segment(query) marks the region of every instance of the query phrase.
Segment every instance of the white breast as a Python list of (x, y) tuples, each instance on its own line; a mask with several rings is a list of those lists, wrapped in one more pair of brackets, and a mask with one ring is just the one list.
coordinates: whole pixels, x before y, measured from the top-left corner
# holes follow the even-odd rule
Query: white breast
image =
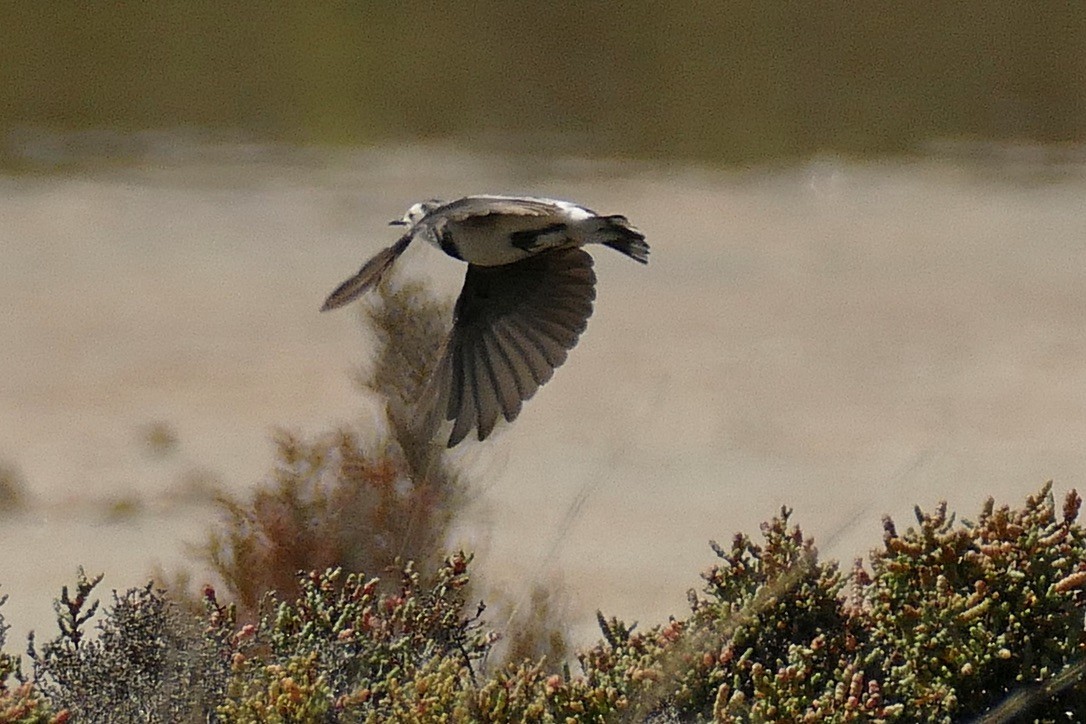
[[(482, 266), (495, 266), (515, 262), (546, 249), (581, 244), (580, 235), (576, 233), (579, 223), (593, 216), (589, 211), (570, 203), (554, 201), (554, 214), (540, 215), (508, 214), (497, 213), (474, 216), (455, 221), (441, 218), (427, 220), (426, 240), (444, 250), (442, 242), (451, 243), (461, 258), (469, 263)], [(529, 239), (535, 246), (530, 250), (513, 243), (519, 236), (521, 240)]]

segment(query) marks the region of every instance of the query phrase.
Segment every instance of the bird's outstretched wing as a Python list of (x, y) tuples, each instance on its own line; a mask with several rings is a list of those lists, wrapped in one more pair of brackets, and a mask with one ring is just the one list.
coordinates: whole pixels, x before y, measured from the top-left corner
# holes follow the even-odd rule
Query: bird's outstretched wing
[(462, 291), (456, 304), (454, 324), (431, 382), (431, 402), (435, 416), (454, 422), (448, 446), (459, 444), (474, 427), (481, 441), (491, 433), (500, 415), (510, 422), (518, 416), (523, 402), (531, 397), (564, 361), (586, 327), (593, 310), (595, 276), (591, 255), (578, 248), (559, 248), (499, 267), (469, 265)]
[(396, 260), (406, 249), (414, 237), (410, 234), (406, 234), (394, 244), (380, 251), (364, 264), (360, 271), (337, 287), (329, 296), (321, 307), (321, 311), (326, 311), (343, 306), (356, 298), (380, 282), (383, 276)]

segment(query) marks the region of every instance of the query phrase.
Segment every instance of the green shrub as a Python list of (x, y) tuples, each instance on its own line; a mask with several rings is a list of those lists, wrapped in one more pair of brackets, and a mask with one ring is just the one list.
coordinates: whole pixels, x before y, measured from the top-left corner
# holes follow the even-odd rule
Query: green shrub
[(91, 602), (90, 596), (103, 577), (88, 578), (80, 568), (74, 597), (65, 586), (55, 606), (60, 634), (37, 648), (32, 633), (29, 648), (37, 691), (55, 707), (70, 713), (76, 721), (105, 722), (165, 722), (204, 721), (222, 699), (229, 673), (227, 647), (233, 628), (233, 620), (216, 618), (210, 610), (203, 621), (167, 599), (163, 593), (149, 585), (119, 594), (114, 590), (112, 603), (101, 615), (93, 632), (85, 627), (98, 615), (99, 601)]
[[(863, 590), (865, 627), (870, 631), (869, 658), (884, 679), (884, 693), (902, 702), (913, 716), (935, 721), (980, 715), (1013, 693), (1039, 685), (1086, 658), (1086, 633), (1083, 628), (1086, 546), (1083, 529), (1076, 522), (1082, 500), (1073, 490), (1058, 511), (1048, 483), (1039, 494), (1028, 498), (1024, 509), (997, 508), (990, 498), (976, 523), (955, 526), (943, 503), (933, 514), (916, 513), (920, 528), (898, 535), (891, 520), (885, 522), (885, 548), (872, 557), (873, 576)], [(1045, 703), (1028, 711), (1040, 720), (1066, 720), (1064, 712), (1074, 712), (1073, 720), (1086, 720), (1086, 688), (1079, 684), (1045, 697)]]
[[(34, 679), (22, 680), (14, 656), (0, 655), (0, 671), (19, 685), (0, 689), (0, 703), (12, 721), (170, 721), (279, 722), (582, 721), (883, 721), (928, 722), (1029, 720), (1047, 722), (1086, 720), (1083, 628), (1086, 546), (1078, 517), (1081, 500), (1073, 491), (1058, 510), (1048, 485), (1019, 511), (987, 504), (976, 523), (955, 523), (942, 505), (932, 515), (917, 511), (918, 526), (901, 534), (886, 520), (884, 547), (871, 555), (870, 572), (858, 563), (847, 577), (832, 563), (823, 563), (785, 511), (763, 526), (760, 542), (738, 534), (727, 548), (713, 544), (718, 562), (704, 574), (703, 591), (690, 594), (691, 614), (642, 631), (600, 614), (602, 640), (578, 655), (578, 671), (555, 673), (541, 660), (516, 661), (487, 669), (486, 656), (500, 633), (482, 621), (483, 608), (470, 605), (469, 556), (453, 555), (426, 580), (409, 562), (386, 582), (334, 569), (302, 575), (293, 598), (264, 595), (254, 622), (239, 622), (233, 608), (205, 589), (203, 615), (196, 618), (149, 586), (119, 595), (99, 614), (89, 597), (98, 581), (81, 574), (72, 597), (66, 588), (56, 605), (61, 634), (38, 649), (31, 643)], [(97, 617), (96, 637), (85, 629)]]
[(845, 582), (835, 563), (819, 563), (815, 547), (789, 521), (791, 511), (785, 509), (762, 528), (763, 544), (737, 534), (728, 550), (712, 543), (719, 562), (704, 574), (703, 596), (690, 592), (692, 615), (638, 634), (617, 620), (600, 620), (605, 640), (580, 657), (585, 680), (596, 689), (595, 698), (614, 700), (629, 721), (683, 721), (715, 718), (722, 721), (847, 720), (852, 710), (868, 719), (893, 718), (902, 708), (882, 701), (877, 686), (852, 694), (858, 678), (863, 679), (861, 643), (864, 636), (862, 621), (850, 613), (841, 597)]
[[(284, 721), (385, 719), (412, 696), (423, 699), (432, 693), (426, 685), (438, 670), (458, 683), (469, 684), (474, 676), (474, 666), (489, 649), (490, 637), (477, 625), (477, 616), (464, 617), (468, 558), (458, 553), (440, 567), (432, 584), (424, 585), (410, 563), (401, 569), (397, 589), (387, 594), (379, 591), (378, 580), (354, 574), (344, 576), (338, 569), (304, 576), (299, 597), (293, 603), (266, 598), (259, 621), (240, 629), (242, 645), (233, 653), (231, 685), (218, 714), (228, 721)], [(412, 694), (405, 694), (404, 687), (412, 687)]]
[[(80, 572), (72, 595), (66, 587), (55, 604), (60, 634), (28, 649), (34, 676), (24, 677), (18, 658), (3, 650), (7, 628), (0, 616), (0, 722), (473, 722), (872, 721), (931, 722), (1086, 721), (1086, 633), (1086, 542), (1078, 517), (1082, 499), (1072, 491), (1058, 510), (1048, 485), (1018, 510), (987, 503), (976, 523), (956, 523), (943, 504), (931, 515), (917, 510), (918, 527), (899, 534), (891, 520), (884, 523), (884, 546), (845, 575), (833, 562), (823, 562), (785, 509), (762, 527), (760, 541), (738, 534), (727, 547), (710, 544), (717, 558), (699, 593), (689, 592), (690, 615), (643, 630), (599, 614), (602, 639), (569, 662), (556, 660), (564, 651), (550, 589), (539, 591), (509, 630), (496, 630), (471, 592), (470, 555), (443, 556), (449, 525), (464, 502), (464, 488), (427, 432), (416, 428), (413, 406), (441, 341), (444, 309), (416, 289), (382, 290), (371, 316), (382, 350), (365, 385), (387, 403), (387, 433), (372, 444), (348, 430), (306, 441), (281, 434), (276, 473), (247, 497), (221, 499), (224, 523), (204, 550), (224, 597), (207, 585), (197, 601), (149, 585), (118, 594), (103, 608), (90, 598), (101, 580)], [(500, 636), (511, 642), (504, 664), (487, 660)]]

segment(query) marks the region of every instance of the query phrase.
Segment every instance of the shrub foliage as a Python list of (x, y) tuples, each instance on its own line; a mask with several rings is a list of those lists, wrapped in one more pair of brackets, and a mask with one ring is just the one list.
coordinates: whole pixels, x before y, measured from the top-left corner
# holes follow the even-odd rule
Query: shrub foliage
[[(463, 487), (426, 431), (415, 428), (413, 407), (441, 338), (441, 307), (415, 290), (384, 290), (372, 317), (383, 348), (367, 386), (387, 402), (387, 436), (370, 446), (348, 430), (307, 442), (283, 434), (274, 476), (248, 498), (223, 498), (224, 520), (204, 552), (220, 588), (205, 587), (197, 602), (149, 585), (113, 595), (104, 607), (94, 598), (101, 578), (79, 573), (73, 589), (64, 588), (55, 604), (59, 633), (41, 644), (30, 636), (28, 676), (19, 658), (5, 649), (7, 628), (0, 615), (0, 722), (455, 722), (888, 721), (919, 722), (1086, 721), (1086, 633), (1086, 539), (1078, 518), (1082, 499), (1073, 490), (1058, 507), (1048, 484), (1018, 510), (987, 503), (976, 522), (956, 522), (943, 504), (930, 514), (916, 510), (917, 525), (901, 533), (886, 519), (883, 546), (844, 574), (834, 562), (824, 562), (784, 509), (763, 526), (758, 540), (739, 533), (726, 545), (710, 544), (717, 560), (704, 574), (701, 592), (689, 592), (690, 614), (645, 629), (599, 614), (601, 639), (568, 662), (529, 657), (533, 632), (494, 630), (470, 589), (469, 554), (443, 555), (448, 526), (463, 501)], [(493, 663), (488, 656), (500, 636), (512, 640), (519, 657)]]
[(419, 428), (413, 402), (419, 398), (438, 351), (447, 309), (416, 285), (393, 290), (383, 285), (368, 312), (379, 347), (370, 376), (358, 378), (363, 391), (384, 402), (386, 430), (376, 443), (364, 444), (356, 431), (342, 430), (307, 441), (285, 432), (277, 436), (277, 466), (270, 478), (246, 497), (221, 496), (218, 503), (224, 519), (201, 552), (245, 621), (253, 619), (265, 594), (272, 591), (290, 599), (301, 592), (297, 572), (335, 568), (378, 575), (398, 569), (400, 560), (410, 560), (425, 579), (433, 575), (442, 563), (449, 527), (464, 502), (464, 485), (443, 455), (444, 447), (434, 442), (428, 429)]
[(486, 667), (486, 654), (500, 633), (485, 624), (483, 607), (469, 599), (469, 555), (449, 556), (426, 582), (410, 563), (400, 565), (395, 580), (386, 582), (336, 568), (300, 575), (293, 597), (263, 596), (254, 622), (240, 622), (235, 609), (206, 588), (203, 613), (197, 616), (150, 586), (114, 595), (99, 613), (92, 597), (99, 580), (80, 575), (72, 594), (66, 589), (56, 603), (60, 634), (39, 646), (31, 640), (32, 677), (24, 676), (11, 653), (0, 656), (2, 721), (207, 721), (242, 722), (515, 721), (974, 721), (1080, 721), (1086, 719), (1086, 691), (1082, 678), (1086, 543), (1078, 515), (1081, 499), (1072, 491), (1058, 507), (1047, 485), (1019, 510), (987, 504), (976, 522), (955, 523), (942, 505), (933, 513), (917, 512), (918, 525), (900, 533), (886, 520), (884, 546), (870, 556), (870, 571), (858, 562), (849, 575), (821, 560), (785, 510), (763, 526), (760, 541), (737, 534), (728, 546), (712, 545), (718, 561), (705, 573), (702, 592), (690, 594), (690, 615), (643, 630), (600, 615), (601, 639), (561, 673), (550, 673), (540, 659)]

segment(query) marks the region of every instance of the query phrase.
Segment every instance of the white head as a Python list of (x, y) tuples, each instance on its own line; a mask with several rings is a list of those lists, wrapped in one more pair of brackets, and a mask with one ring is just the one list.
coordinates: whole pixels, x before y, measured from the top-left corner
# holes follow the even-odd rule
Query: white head
[(401, 219), (390, 222), (390, 225), (401, 225), (413, 227), (427, 215), (432, 211), (444, 205), (444, 202), (436, 199), (430, 199), (412, 205)]

